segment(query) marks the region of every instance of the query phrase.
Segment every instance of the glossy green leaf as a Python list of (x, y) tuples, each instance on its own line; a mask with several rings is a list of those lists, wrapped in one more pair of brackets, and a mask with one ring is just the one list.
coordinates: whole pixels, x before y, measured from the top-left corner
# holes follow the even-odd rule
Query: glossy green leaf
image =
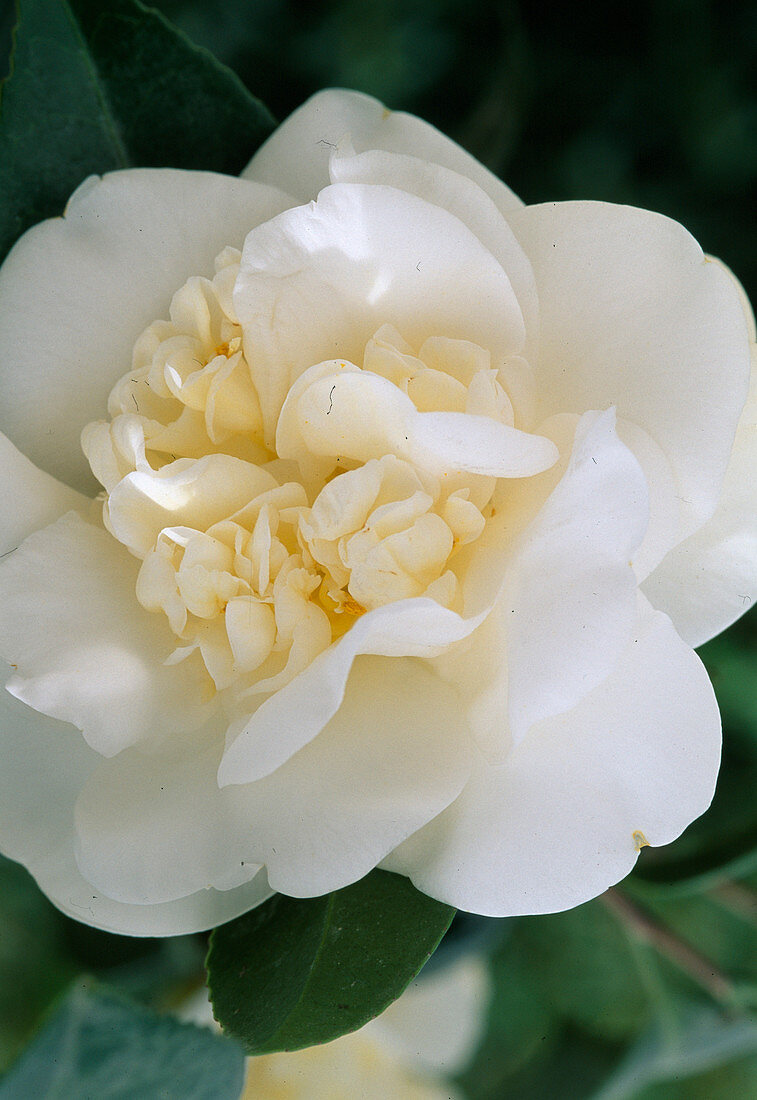
[(0, 1084), (0, 1100), (20, 1100), (23, 1096), (47, 1100), (70, 1100), (89, 1097), (99, 1100), (131, 1100), (154, 1097), (163, 1100), (238, 1100), (244, 1082), (244, 1056), (238, 1045), (208, 1029), (180, 1023), (172, 1017), (160, 1017), (104, 989), (77, 986), (66, 997), (50, 1019)]
[(135, 0), (115, 0), (107, 4), (92, 0), (20, 0), (11, 73), (3, 87), (0, 102), (0, 260), (23, 230), (41, 219), (61, 214), (72, 191), (90, 174), (133, 166), (165, 166), (238, 173), (274, 126), (267, 109), (247, 91), (235, 75), (169, 25), (163, 17)]
[(259, 907), (214, 931), (207, 962), (213, 1011), (227, 1033), (240, 1040), (250, 1053), (292, 1050), (334, 1039), (363, 1025), (395, 1000), (431, 956), (451, 922), (454, 910), (419, 893), (405, 877), (376, 870), (356, 884), (318, 898), (300, 900), (278, 895)]

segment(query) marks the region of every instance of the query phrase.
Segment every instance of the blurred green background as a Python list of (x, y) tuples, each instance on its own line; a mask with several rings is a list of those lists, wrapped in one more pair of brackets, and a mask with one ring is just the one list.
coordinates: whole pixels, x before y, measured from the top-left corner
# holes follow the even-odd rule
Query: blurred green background
[[(162, 0), (156, 5), (195, 42), (216, 54), (280, 120), (318, 88), (334, 85), (360, 89), (435, 123), (506, 180), (526, 202), (590, 198), (654, 208), (686, 224), (707, 251), (718, 255), (737, 272), (753, 302), (757, 297), (757, 9), (752, 0), (663, 0), (616, 6), (486, 3), (481, 0), (337, 0)], [(462, 922), (446, 950), (465, 942), (469, 933), (491, 953), (495, 992), (489, 1027), (477, 1059), (461, 1082), (472, 1100), (510, 1098), (584, 1100), (727, 1100), (757, 1097), (757, 619), (751, 614), (702, 652), (720, 697), (725, 727), (724, 765), (713, 809), (668, 850), (645, 850), (620, 899), (593, 902), (569, 914), (493, 923), (483, 936), (479, 924)], [(202, 938), (158, 942), (126, 940), (87, 930), (53, 911), (20, 869), (4, 862), (0, 866), (0, 1068), (17, 1053), (50, 998), (78, 973), (97, 974), (145, 1002), (164, 1009), (201, 979)], [(13, 8), (0, 6), (0, 74), (6, 72)]]

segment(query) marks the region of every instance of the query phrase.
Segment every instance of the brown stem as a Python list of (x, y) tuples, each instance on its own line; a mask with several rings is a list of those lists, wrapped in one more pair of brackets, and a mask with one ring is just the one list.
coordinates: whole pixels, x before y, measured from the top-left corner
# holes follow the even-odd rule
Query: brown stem
[(611, 888), (601, 896), (601, 901), (636, 937), (648, 943), (687, 974), (718, 1002), (732, 1002), (734, 998), (734, 988), (731, 982), (711, 961), (673, 933), (669, 928), (659, 923), (622, 894)]
[(757, 923), (757, 892), (739, 883), (726, 881), (709, 891), (709, 895), (712, 899), (721, 904), (734, 914), (752, 923)]

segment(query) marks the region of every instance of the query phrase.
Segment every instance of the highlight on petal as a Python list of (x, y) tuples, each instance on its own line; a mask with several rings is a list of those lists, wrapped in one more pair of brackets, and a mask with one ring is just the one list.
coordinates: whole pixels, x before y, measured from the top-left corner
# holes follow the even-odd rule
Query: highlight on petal
[(204, 682), (192, 660), (168, 668), (163, 662), (173, 648), (169, 631), (160, 619), (141, 609), (134, 595), (138, 563), (104, 531), (70, 512), (50, 526), (29, 536), (15, 552), (0, 562), (0, 632), (4, 655), (16, 670), (5, 690), (44, 714), (69, 722), (81, 729), (88, 744), (107, 757), (130, 745), (195, 729), (206, 717), (207, 707), (202, 698)]
[(290, 387), (309, 366), (337, 358), (360, 363), (366, 343), (383, 324), (392, 324), (410, 344), (419, 347), (426, 338), (440, 335), (476, 342), (497, 357), (520, 352), (525, 338), (523, 317), (511, 284), (499, 263), (464, 224), (453, 215), (413, 195), (386, 186), (359, 184), (335, 184), (323, 190), (316, 202), (289, 211), (252, 231), (246, 239), (233, 302), (244, 333), (244, 347), (261, 400), (267, 438), (272, 441), (276, 421)]
[(452, 805), (383, 862), (384, 868), (409, 875), (419, 890), (464, 910), (495, 916), (561, 911), (597, 895), (629, 873), (639, 852), (633, 835), (641, 830), (652, 845), (667, 844), (708, 807), (714, 791), (720, 756), (720, 721), (714, 693), (699, 658), (680, 640), (668, 618), (642, 602), (635, 633), (608, 678), (569, 712), (535, 725), (503, 765), (491, 766), (480, 759), (463, 793)]
[(433, 127), (416, 117), (402, 112), (388, 111), (379, 100), (362, 93), (340, 89), (328, 89), (315, 94), (285, 120), (260, 148), (242, 174), (243, 178), (252, 179), (291, 191), (301, 203), (314, 198), (329, 181), (329, 160), (332, 151), (347, 135), (356, 151), (377, 150), (414, 156), (452, 170), (474, 181), (492, 200), (501, 212), (522, 206), (522, 201), (502, 182), (459, 146)]
[(540, 347), (538, 363), (534, 363), (541, 416), (615, 405), (619, 417), (640, 426), (665, 453), (675, 477), (681, 510), (680, 541), (710, 518), (718, 501), (737, 426), (746, 398), (750, 372), (749, 333), (738, 285), (720, 265), (707, 260), (698, 244), (676, 221), (643, 210), (597, 202), (567, 202), (532, 206), (508, 214), (508, 220), (534, 269), (540, 306)]
[[(4, 763), (0, 771), (0, 826), (3, 854), (24, 864), (53, 903), (67, 915), (109, 932), (135, 936), (169, 936), (204, 931), (244, 913), (271, 895), (263, 872), (240, 887), (225, 891), (204, 888), (179, 900), (149, 905), (128, 904), (111, 899), (84, 878), (75, 861), (74, 808), (79, 792), (93, 771), (102, 763), (102, 757), (87, 746), (80, 732), (71, 725), (35, 712), (5, 691), (0, 691), (0, 751)], [(5, 665), (3, 679), (10, 671)]]
[(64, 217), (45, 221), (21, 237), (0, 270), (0, 418), (0, 426), (27, 457), (47, 472), (78, 489), (89, 492), (95, 486), (78, 442), (83, 426), (103, 414), (111, 386), (130, 368), (134, 343), (147, 324), (167, 314), (172, 295), (191, 275), (213, 275), (213, 259), (227, 244), (240, 247), (249, 229), (288, 208), (293, 202), (286, 194), (261, 184), (210, 173), (159, 169), (132, 169), (86, 180), (69, 201)]
[(137, 471), (122, 479), (108, 498), (108, 523), (115, 536), (134, 553), (143, 556), (154, 544), (161, 531), (166, 527), (183, 525), (208, 527), (234, 513), (260, 494), (277, 486), (274, 478), (263, 469), (229, 455), (215, 454), (197, 460), (181, 459), (155, 471), (149, 468)]
[(470, 229), (507, 272), (522, 312), (526, 330), (525, 358), (529, 359), (535, 354), (538, 335), (538, 303), (534, 276), (530, 263), (502, 213), (504, 208), (497, 205), (486, 191), (472, 176), (423, 158), (418, 150), (409, 150), (413, 156), (374, 148), (358, 154), (343, 144), (332, 150), (329, 165), (330, 182), (335, 183), (379, 184), (394, 187), (415, 195), (453, 214)]

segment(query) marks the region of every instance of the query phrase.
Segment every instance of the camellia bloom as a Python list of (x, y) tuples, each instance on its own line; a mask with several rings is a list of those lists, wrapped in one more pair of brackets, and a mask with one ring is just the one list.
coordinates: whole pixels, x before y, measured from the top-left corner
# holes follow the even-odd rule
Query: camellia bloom
[(117, 932), (157, 935), (205, 928), (244, 912), (276, 890), (307, 897), (348, 885), (378, 865), (407, 875), (424, 892), (465, 910), (495, 915), (559, 910), (589, 899), (628, 873), (642, 844), (667, 844), (710, 803), (719, 763), (720, 723), (711, 687), (693, 648), (741, 615), (757, 592), (755, 395), (749, 388), (754, 325), (741, 288), (677, 223), (645, 211), (589, 201), (526, 206), (471, 157), (427, 125), (355, 93), (326, 92), (309, 101), (271, 136), (239, 180), (197, 171), (131, 170), (84, 182), (64, 213), (25, 234), (0, 271), (0, 405), (4, 424), (0, 638), (9, 666), (1, 720), (0, 847), (29, 868), (54, 902), (74, 917)]

